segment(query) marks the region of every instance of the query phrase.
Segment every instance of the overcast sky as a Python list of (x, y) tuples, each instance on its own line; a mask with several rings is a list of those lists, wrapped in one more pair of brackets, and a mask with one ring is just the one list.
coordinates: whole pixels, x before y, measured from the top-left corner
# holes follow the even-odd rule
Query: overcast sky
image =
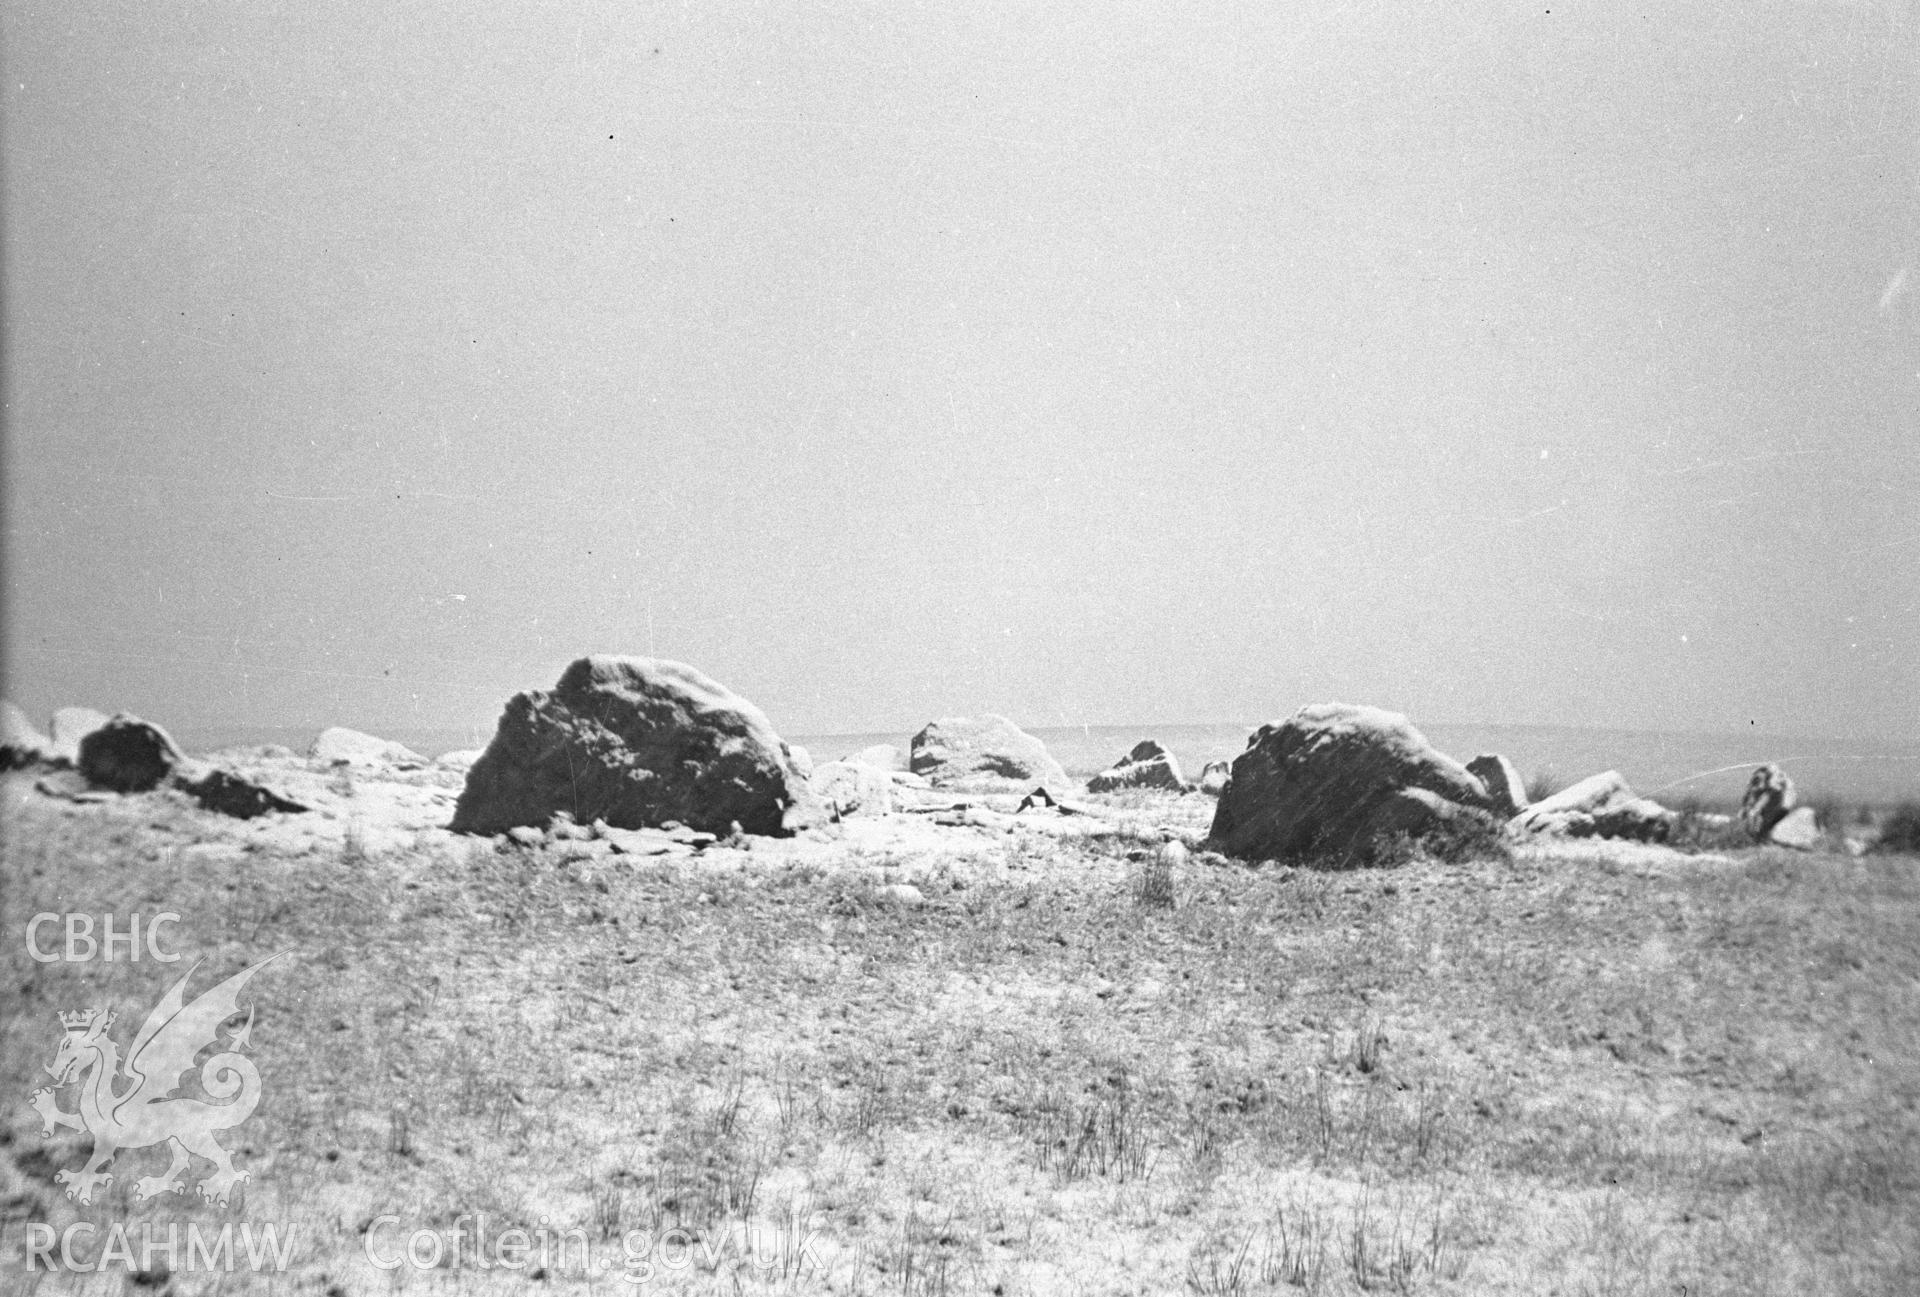
[(786, 733), (913, 728), (931, 716), (994, 709), (1033, 725), (1269, 720), (1316, 699), (1379, 703), (1426, 721), (1526, 722), (1904, 738), (1920, 734), (1920, 55), (1909, 6), (1656, 4), (966, 5), (143, 3), (5, 5), (6, 693), (38, 717), (67, 702), (133, 710), (168, 725), (489, 726), (512, 691), (550, 685), (575, 655), (623, 651), (684, 659), (757, 701)]

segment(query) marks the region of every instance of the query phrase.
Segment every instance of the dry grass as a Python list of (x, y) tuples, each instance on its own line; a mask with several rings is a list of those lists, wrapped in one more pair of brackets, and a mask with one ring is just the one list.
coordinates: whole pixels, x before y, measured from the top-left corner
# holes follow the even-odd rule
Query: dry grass
[[(351, 848), (297, 858), (190, 850), (226, 824), (163, 798), (81, 809), (31, 801), (7, 825), (0, 922), (14, 934), (39, 910), (181, 912), (173, 943), (221, 975), (279, 949), (291, 955), (257, 983), (261, 1112), (227, 1141), (252, 1175), (240, 1217), (299, 1223), (295, 1271), (275, 1291), (509, 1293), (528, 1277), (478, 1269), (471, 1236), (432, 1273), (369, 1267), (362, 1231), (381, 1214), (444, 1232), (483, 1212), (492, 1232), (547, 1223), (616, 1258), (634, 1231), (687, 1230), (692, 1263), (654, 1271), (648, 1291), (1753, 1294), (1920, 1292), (1920, 862), (1906, 856), (1523, 852), (1508, 862), (1413, 858), (1395, 871), (1250, 870), (1203, 855), (1155, 877), (1157, 825), (1203, 829), (1210, 799), (1141, 799), (1122, 831), (1080, 840), (980, 833), (949, 858), (791, 857), (769, 847), (640, 865), (459, 842), (399, 852)], [(136, 1018), (178, 973), (174, 965), (34, 964), (14, 940), (6, 969), (5, 1268), (16, 1275), (24, 1222), (75, 1217), (51, 1180), (85, 1145), (43, 1141), (25, 1100), (56, 1041), (55, 1011), (108, 1002)], [(753, 1267), (752, 1243), (799, 1216), (820, 1230), (813, 1254)], [(94, 1218), (208, 1219), (189, 1204), (132, 1204), (125, 1174)], [(630, 1292), (622, 1265), (599, 1276), (552, 1261), (556, 1291)], [(39, 1291), (118, 1293), (124, 1278), (52, 1276)], [(916, 884), (925, 906), (890, 904), (883, 885)], [(214, 1292), (206, 1275), (176, 1274), (171, 1292)]]

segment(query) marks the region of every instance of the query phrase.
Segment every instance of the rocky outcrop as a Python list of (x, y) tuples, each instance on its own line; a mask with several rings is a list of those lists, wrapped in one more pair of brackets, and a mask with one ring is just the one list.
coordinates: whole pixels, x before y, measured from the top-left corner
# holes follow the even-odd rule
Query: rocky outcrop
[(787, 753), (789, 765), (804, 778), (810, 778), (814, 772), (814, 761), (808, 749), (800, 745), (784, 744)]
[(815, 768), (810, 781), (814, 793), (835, 819), (856, 815), (881, 816), (892, 812), (894, 782), (889, 772), (870, 765), (846, 761), (827, 762)]
[(387, 766), (402, 767), (427, 765), (426, 758), (399, 743), (345, 727), (330, 727), (319, 734), (309, 748), (308, 757), (326, 764), (370, 767)]
[(185, 754), (164, 729), (123, 712), (86, 733), (78, 742), (76, 767), (91, 786), (122, 793), (147, 791), (160, 786), (188, 762)]
[(86, 735), (106, 724), (110, 718), (105, 714), (90, 708), (76, 707), (64, 707), (55, 712), (51, 721), (51, 745), (53, 760), (72, 765), (78, 765), (80, 743)]
[(1465, 766), (1485, 787), (1497, 813), (1504, 818), (1510, 818), (1525, 809), (1529, 804), (1524, 782), (1518, 770), (1510, 760), (1499, 754), (1480, 754)]
[(1434, 748), (1404, 716), (1370, 707), (1334, 703), (1308, 706), (1284, 722), (1262, 726), (1232, 766), (1231, 777), (1221, 795), (1210, 836), (1215, 850), (1244, 859), (1307, 860), (1337, 865), (1370, 860), (1382, 839), (1401, 832), (1416, 837), (1431, 833), (1471, 812), (1485, 816), (1493, 804), (1482, 784), (1462, 766)]
[(1154, 789), (1184, 793), (1190, 787), (1181, 775), (1177, 759), (1155, 740), (1147, 739), (1142, 741), (1110, 768), (1095, 775), (1087, 784), (1089, 792), (1110, 792), (1131, 789)]
[(736, 822), (747, 834), (781, 835), (820, 821), (825, 814), (805, 780), (792, 768), (770, 723), (758, 708), (690, 666), (666, 660), (602, 655), (579, 659), (568, 667), (553, 690), (516, 694), (508, 703), (491, 744), (469, 772), (450, 827), (459, 832), (493, 834), (518, 826), (542, 826), (563, 810), (579, 824), (602, 820), (614, 828), (639, 829), (677, 822), (695, 829), (725, 835)]
[(484, 753), (484, 749), (462, 749), (444, 753), (434, 759), (434, 764), (443, 768), (458, 771), (465, 771), (470, 769)]
[(1797, 800), (1796, 790), (1790, 777), (1776, 764), (1768, 763), (1757, 767), (1751, 776), (1743, 797), (1739, 813), (1742, 826), (1755, 842), (1766, 841), (1773, 828), (1795, 808)]
[(1198, 784), (1198, 789), (1203, 793), (1217, 797), (1221, 795), (1231, 777), (1231, 763), (1226, 761), (1214, 761), (1206, 764), (1203, 768)]
[(38, 730), (21, 709), (10, 701), (0, 700), (0, 769), (13, 769), (49, 763), (54, 759), (52, 739)]
[(1559, 836), (1616, 838), (1662, 843), (1670, 837), (1676, 814), (1650, 799), (1638, 797), (1618, 772), (1608, 771), (1589, 777), (1535, 803), (1509, 822), (1510, 831), (1521, 837)]
[(986, 714), (972, 718), (947, 718), (931, 722), (911, 739), (910, 771), (927, 778), (936, 786), (992, 785), (1046, 783), (1062, 787), (1069, 782), (1064, 770), (1039, 740), (999, 715)]

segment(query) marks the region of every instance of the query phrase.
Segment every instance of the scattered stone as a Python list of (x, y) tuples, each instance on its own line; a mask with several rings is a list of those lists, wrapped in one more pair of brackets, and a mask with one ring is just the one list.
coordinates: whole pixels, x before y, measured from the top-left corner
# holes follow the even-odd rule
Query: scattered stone
[(225, 768), (191, 763), (174, 774), (173, 786), (193, 798), (207, 809), (241, 819), (251, 819), (271, 812), (294, 813), (306, 812), (311, 808), (265, 785)]
[(1590, 777), (1537, 802), (1509, 821), (1509, 829), (1518, 837), (1552, 836), (1617, 838), (1648, 842), (1665, 842), (1669, 837), (1677, 815), (1652, 800), (1638, 797), (1618, 772), (1608, 771)]
[(105, 714), (90, 708), (80, 707), (64, 707), (55, 712), (51, 721), (51, 747), (54, 760), (72, 765), (78, 764), (80, 742), (88, 734), (106, 724), (110, 718)]
[(1496, 814), (1508, 819), (1526, 809), (1529, 803), (1524, 780), (1514, 763), (1501, 754), (1480, 754), (1467, 764), (1466, 769), (1478, 779), (1489, 794)]
[(1772, 844), (1801, 850), (1813, 850), (1818, 844), (1821, 833), (1813, 807), (1803, 806), (1788, 811), (1770, 827), (1766, 840)]
[(582, 841), (592, 840), (595, 836), (593, 828), (577, 823), (568, 811), (556, 811), (546, 828), (547, 838), (554, 842), (575, 840)]
[(803, 778), (810, 778), (814, 771), (814, 762), (808, 749), (803, 746), (782, 743), (787, 754), (790, 767)]
[(723, 831), (734, 821), (755, 834), (785, 835), (820, 821), (825, 814), (806, 783), (791, 766), (778, 736), (760, 709), (688, 665), (665, 660), (601, 655), (578, 659), (566, 669), (554, 690), (514, 695), (485, 754), (470, 769), (450, 827), (457, 832), (494, 833), (514, 826), (543, 824), (562, 809), (582, 822), (602, 819), (616, 828), (639, 829), (675, 820), (701, 830)]
[(888, 771), (871, 765), (844, 761), (827, 762), (816, 768), (810, 781), (814, 792), (836, 819), (857, 815), (879, 816), (891, 813), (893, 806), (893, 781)]
[(97, 803), (114, 800), (114, 793), (93, 789), (78, 771), (69, 768), (56, 770), (36, 780), (34, 785), (37, 791), (47, 795), (79, 803)]
[(1369, 858), (1381, 836), (1397, 832), (1426, 833), (1466, 811), (1491, 812), (1492, 803), (1481, 783), (1463, 767), (1434, 748), (1404, 716), (1371, 707), (1332, 703), (1307, 706), (1284, 722), (1262, 726), (1233, 766), (1232, 777), (1221, 794), (1210, 835), (1215, 851), (1246, 859), (1323, 859), (1348, 862)]
[(919, 908), (925, 905), (925, 897), (918, 887), (911, 884), (897, 883), (882, 886), (876, 890), (876, 896), (897, 905), (909, 908)]
[(845, 763), (862, 764), (889, 771), (906, 771), (906, 764), (898, 747), (890, 744), (876, 744), (841, 758)]
[(345, 727), (330, 727), (319, 734), (309, 748), (308, 757), (324, 763), (371, 767), (386, 766), (406, 767), (426, 765), (425, 758), (401, 744)]
[(50, 763), (53, 759), (53, 740), (36, 729), (23, 711), (10, 701), (0, 700), (0, 769), (12, 769)]
[(543, 829), (529, 825), (517, 825), (506, 830), (506, 836), (517, 845), (529, 848), (538, 848), (545, 845), (547, 836)]
[(925, 777), (903, 769), (896, 769), (887, 772), (891, 780), (897, 787), (921, 790), (927, 790), (933, 787), (931, 781)]
[(1096, 809), (1086, 804), (1055, 798), (1043, 786), (1037, 786), (1022, 799), (1013, 813), (1017, 816), (1030, 810), (1043, 808), (1052, 809), (1064, 816), (1086, 815), (1098, 815)]
[(1214, 797), (1221, 796), (1231, 778), (1231, 763), (1222, 760), (1207, 763), (1203, 768), (1198, 787), (1201, 792)]
[(163, 728), (122, 712), (85, 734), (79, 742), (76, 764), (81, 774), (94, 786), (121, 793), (148, 791), (161, 785), (188, 761), (186, 755)]
[(1097, 793), (1142, 788), (1187, 792), (1190, 786), (1181, 775), (1177, 759), (1155, 740), (1143, 740), (1112, 767), (1093, 776), (1087, 786), (1089, 791)]
[(1766, 841), (1773, 828), (1796, 807), (1797, 800), (1796, 791), (1791, 779), (1780, 766), (1767, 762), (1754, 770), (1742, 800), (1739, 814), (1743, 827), (1756, 842)]
[(1029, 783), (1035, 781), (1064, 785), (1069, 781), (1065, 772), (1040, 741), (1000, 715), (986, 714), (978, 717), (941, 719), (930, 723), (912, 738), (910, 769), (939, 786), (979, 784)]
[(646, 856), (701, 850), (717, 841), (715, 835), (677, 827), (671, 828), (619, 829), (597, 821), (594, 827), (597, 836), (611, 844), (615, 850), (623, 854)]

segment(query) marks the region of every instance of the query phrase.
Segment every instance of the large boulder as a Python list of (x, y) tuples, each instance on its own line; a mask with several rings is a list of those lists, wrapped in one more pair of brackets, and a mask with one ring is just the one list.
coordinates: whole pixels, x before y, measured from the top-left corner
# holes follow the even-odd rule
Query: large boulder
[(147, 791), (159, 786), (187, 763), (187, 756), (163, 728), (122, 712), (86, 734), (79, 740), (76, 766), (89, 785), (122, 793)]
[(1589, 777), (1533, 804), (1509, 822), (1510, 831), (1521, 837), (1553, 836), (1618, 838), (1663, 843), (1670, 836), (1677, 814), (1649, 799), (1638, 797), (1618, 772), (1609, 771)]
[(1217, 797), (1221, 795), (1231, 777), (1231, 762), (1221, 760), (1207, 763), (1203, 768), (1198, 785), (1199, 791)]
[(345, 727), (331, 727), (322, 731), (311, 744), (308, 754), (312, 759), (328, 764), (371, 767), (392, 766), (421, 766), (426, 764), (426, 758), (399, 743)]
[(1757, 767), (1753, 772), (1742, 800), (1739, 814), (1742, 826), (1756, 842), (1765, 841), (1777, 823), (1796, 807), (1797, 796), (1793, 782), (1780, 766), (1769, 763)]
[(38, 730), (20, 708), (10, 701), (0, 700), (0, 769), (11, 769), (49, 763), (53, 755), (51, 738)]
[(1480, 754), (1467, 764), (1466, 769), (1481, 781), (1493, 802), (1496, 813), (1505, 818), (1510, 818), (1526, 808), (1529, 804), (1524, 782), (1516, 766), (1505, 756), (1497, 754)]
[(906, 770), (907, 766), (898, 747), (890, 744), (876, 744), (841, 758), (844, 762), (862, 764), (889, 771)]
[(1065, 786), (1069, 781), (1064, 769), (1049, 753), (1042, 742), (999, 715), (987, 714), (970, 718), (947, 718), (933, 721), (912, 737), (909, 769), (938, 786), (975, 784), (1042, 783)]
[(814, 794), (836, 819), (855, 815), (884, 816), (892, 812), (894, 780), (888, 771), (870, 765), (848, 761), (826, 762), (814, 768), (810, 781)]
[(1383, 837), (1400, 832), (1418, 837), (1458, 818), (1464, 812), (1490, 813), (1494, 807), (1483, 785), (1462, 766), (1434, 748), (1404, 716), (1371, 707), (1332, 703), (1307, 706), (1286, 721), (1262, 726), (1231, 767), (1231, 777), (1222, 792), (1210, 836), (1217, 851), (1246, 859), (1308, 859), (1347, 864), (1370, 859)]
[(90, 708), (74, 706), (58, 709), (51, 719), (51, 738), (52, 754), (55, 761), (74, 765), (78, 764), (80, 743), (86, 735), (107, 724), (110, 716)]
[(582, 825), (599, 819), (616, 828), (639, 829), (675, 822), (703, 831), (726, 835), (735, 822), (749, 834), (786, 834), (825, 818), (805, 779), (789, 763), (778, 736), (761, 710), (687, 664), (649, 658), (597, 655), (572, 662), (553, 690), (517, 694), (508, 702), (491, 744), (470, 769), (450, 827), (457, 832), (494, 834), (519, 826), (543, 826), (562, 810)]
[(1185, 793), (1190, 787), (1181, 775), (1177, 759), (1156, 741), (1148, 739), (1140, 742), (1113, 766), (1092, 777), (1087, 786), (1090, 792), (1110, 792), (1131, 789), (1159, 789)]

